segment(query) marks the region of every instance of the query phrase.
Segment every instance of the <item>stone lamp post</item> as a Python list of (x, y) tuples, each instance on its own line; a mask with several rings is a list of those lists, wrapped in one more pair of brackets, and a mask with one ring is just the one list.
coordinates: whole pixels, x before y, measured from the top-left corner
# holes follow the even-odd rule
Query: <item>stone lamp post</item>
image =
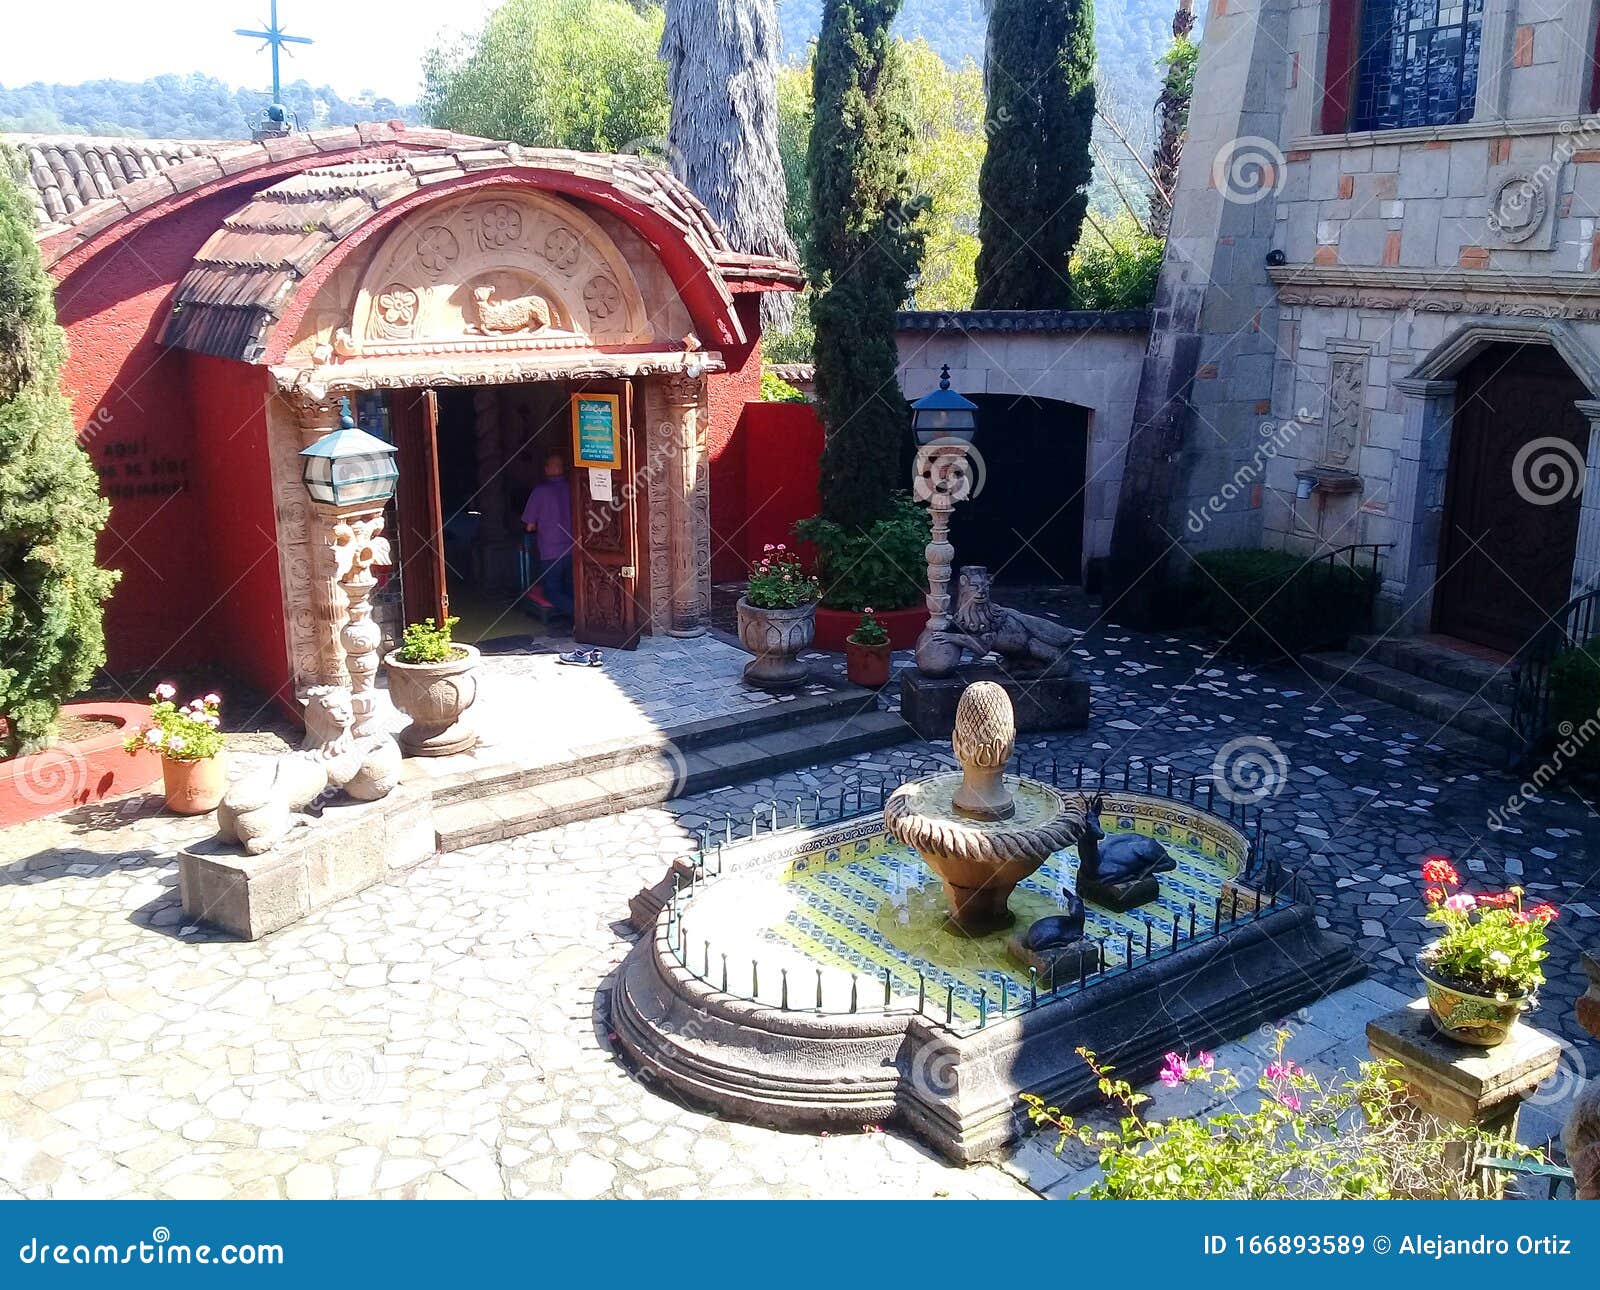
[(928, 621), (915, 646), (917, 670), (930, 677), (949, 676), (961, 662), (961, 647), (945, 638), (951, 624), (949, 584), (955, 550), (949, 539), (949, 524), (955, 505), (971, 495), (973, 486), (971, 444), (976, 425), (976, 405), (951, 389), (948, 365), (942, 368), (939, 388), (913, 403), (913, 427), (918, 443), (915, 485), (916, 496), (928, 503), (932, 524), (931, 540), (925, 551), (928, 564)]
[(395, 492), (398, 475), (394, 446), (356, 427), (348, 398), (341, 398), (338, 428), (321, 436), (301, 451), (304, 484), (316, 506), (323, 540), (317, 546), (318, 567), (316, 583), (319, 617), (334, 637), (348, 676), (353, 716), (352, 733), (359, 737), (381, 732), (375, 681), (382, 633), (372, 620), (371, 595), (377, 583), (371, 566), (389, 563), (389, 545), (383, 535), (383, 510)]

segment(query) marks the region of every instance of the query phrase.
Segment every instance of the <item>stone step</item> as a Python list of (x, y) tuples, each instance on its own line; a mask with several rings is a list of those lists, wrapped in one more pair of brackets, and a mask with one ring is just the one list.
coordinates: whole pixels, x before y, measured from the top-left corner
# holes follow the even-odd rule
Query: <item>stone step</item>
[(1351, 640), (1348, 650), (1355, 655), (1469, 694), (1475, 694), (1492, 704), (1510, 707), (1513, 701), (1514, 679), (1510, 664), (1491, 661), (1422, 638), (1359, 636)]
[(550, 828), (780, 773), (898, 744), (913, 734), (897, 714), (874, 710), (750, 734), (747, 725), (731, 741), (691, 747), (680, 759), (649, 748), (629, 762), (589, 768), (586, 772), (435, 806), (434, 817), (439, 849), (444, 852), (525, 835)]
[(634, 765), (657, 751), (671, 759), (675, 753), (685, 757), (695, 750), (831, 721), (836, 723), (876, 710), (876, 692), (841, 683), (822, 694), (803, 694), (751, 712), (709, 718), (664, 729), (634, 734), (572, 749), (570, 756), (534, 765), (493, 764), (427, 780), (436, 808), (498, 795), (583, 776), (621, 765)]
[(1508, 708), (1471, 694), (1345, 651), (1304, 655), (1299, 661), (1311, 675), (1380, 700), (1422, 717), (1429, 725), (1419, 732), (1431, 742), (1445, 742), (1445, 732), (1471, 740), (1464, 750), (1501, 761), (1507, 751), (1517, 746)]

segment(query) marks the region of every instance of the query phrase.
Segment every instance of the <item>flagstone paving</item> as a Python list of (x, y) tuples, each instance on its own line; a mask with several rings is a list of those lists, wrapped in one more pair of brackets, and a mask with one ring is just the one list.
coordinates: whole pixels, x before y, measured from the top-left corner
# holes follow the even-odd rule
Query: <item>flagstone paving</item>
[[(1077, 1185), (1070, 1168), (1031, 1141), (1001, 1168), (950, 1169), (895, 1132), (811, 1137), (724, 1123), (661, 1098), (616, 1060), (604, 1025), (606, 979), (627, 951), (626, 901), (697, 828), (869, 774), (901, 775), (931, 747), (914, 744), (433, 860), (253, 945), (227, 941), (183, 922), (172, 853), (211, 825), (153, 813), (150, 798), (101, 805), (0, 833), (0, 1196), (657, 1195), (991, 1196), (1062, 1195)], [(1421, 856), (1443, 850), (1486, 885), (1515, 881), (1561, 905), (1544, 1005), (1533, 1020), (1575, 1044), (1556, 1087), (1531, 1117), (1533, 1133), (1548, 1129), (1596, 1055), (1572, 1020), (1579, 948), (1600, 941), (1597, 817), (1572, 788), (1536, 797), (1512, 830), (1490, 831), (1486, 817), (1516, 786), (1511, 774), (1449, 752), (1404, 712), (1320, 687), (1292, 668), (1249, 669), (1211, 659), (1202, 643), (1177, 636), (1143, 640), (1110, 625), (1086, 639), (1080, 659), (1095, 688), (1091, 730), (1024, 741), (1023, 753), (1209, 772), (1220, 747), (1239, 736), (1271, 740), (1287, 768), (1269, 817), (1283, 856), (1307, 874), (1327, 923), (1355, 938), (1372, 978), (1287, 1022), (1320, 1061), (1339, 1066), (1360, 1055), (1363, 1020), (1417, 987), (1408, 959), (1426, 937), (1414, 875)]]

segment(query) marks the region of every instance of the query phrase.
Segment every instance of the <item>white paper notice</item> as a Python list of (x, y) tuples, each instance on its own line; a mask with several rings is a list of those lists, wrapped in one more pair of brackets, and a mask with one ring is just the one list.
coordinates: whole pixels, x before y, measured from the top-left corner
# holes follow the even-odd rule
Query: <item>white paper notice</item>
[(597, 468), (589, 468), (589, 489), (591, 500), (599, 502), (610, 502), (613, 496), (612, 489), (612, 473), (609, 469)]

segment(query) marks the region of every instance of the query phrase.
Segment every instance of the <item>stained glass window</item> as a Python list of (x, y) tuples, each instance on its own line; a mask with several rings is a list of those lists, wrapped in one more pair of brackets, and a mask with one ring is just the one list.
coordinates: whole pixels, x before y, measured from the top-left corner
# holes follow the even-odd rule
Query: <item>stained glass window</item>
[(1458, 123), (1473, 116), (1481, 40), (1483, 0), (1364, 0), (1361, 13), (1357, 94), (1350, 128), (1360, 131)]

